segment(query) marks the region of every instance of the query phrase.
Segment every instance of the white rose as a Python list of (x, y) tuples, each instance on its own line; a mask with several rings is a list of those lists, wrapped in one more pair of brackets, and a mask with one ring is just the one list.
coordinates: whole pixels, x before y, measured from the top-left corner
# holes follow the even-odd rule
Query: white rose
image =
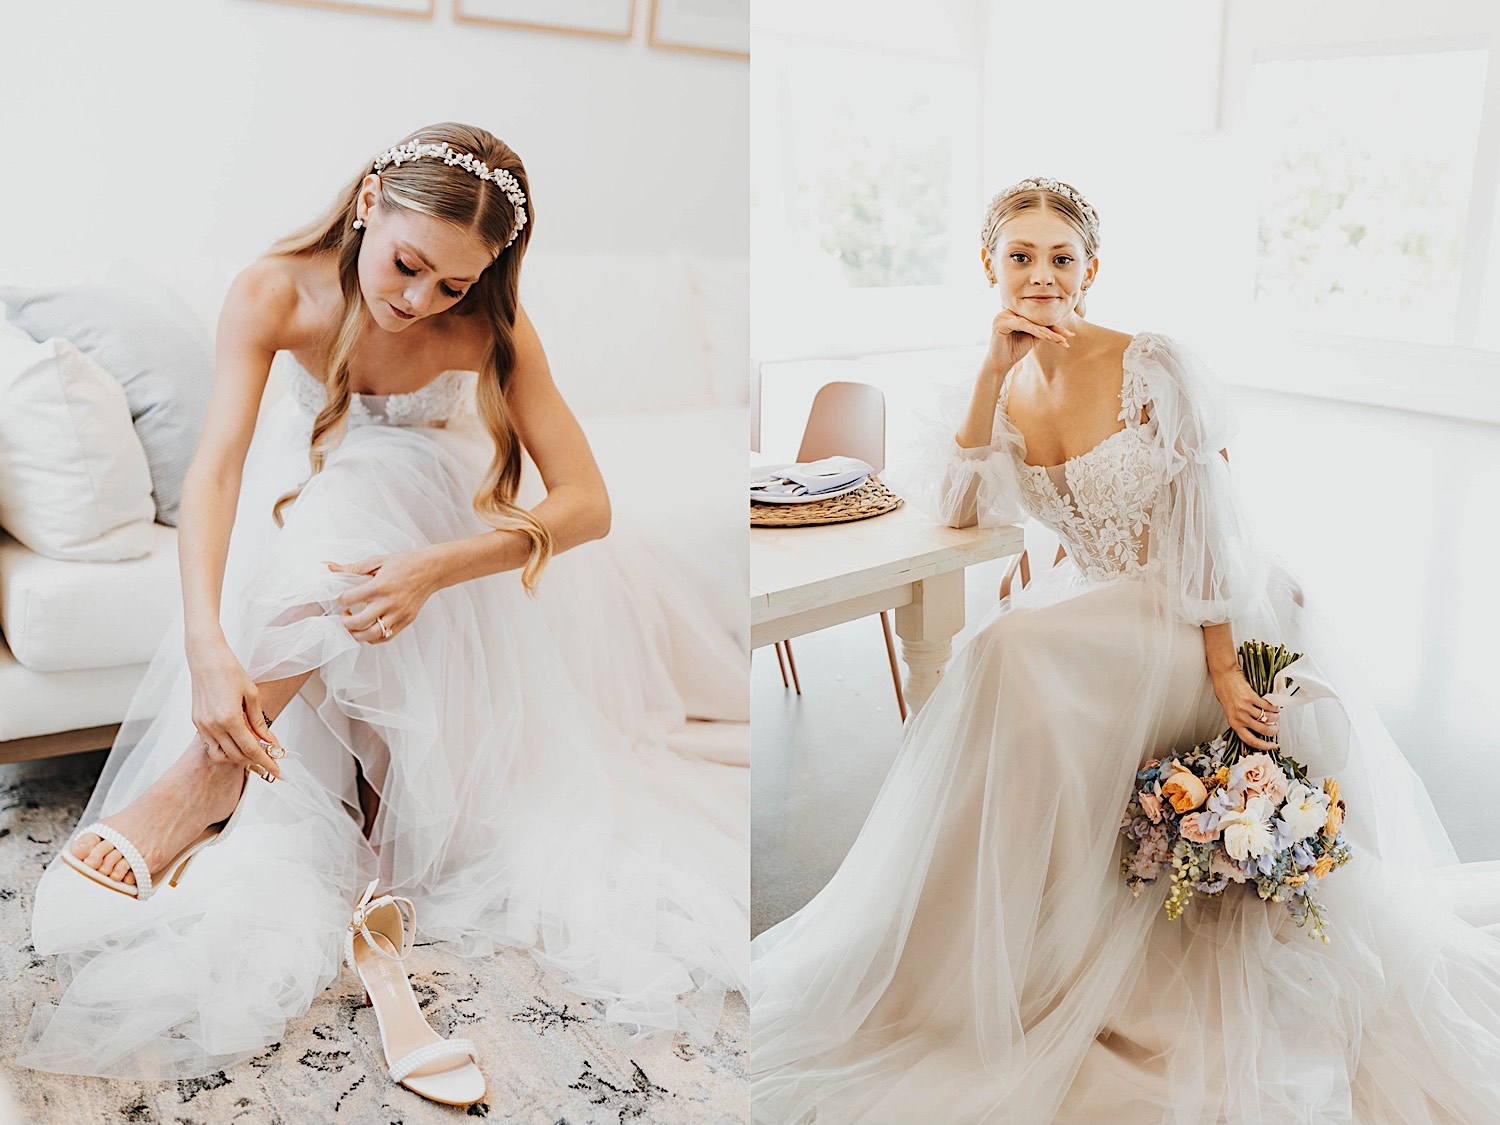
[(1291, 841), (1301, 840), (1320, 832), (1327, 822), (1329, 803), (1327, 794), (1320, 789), (1315, 790), (1299, 781), (1295, 781), (1288, 790), (1286, 801), (1280, 812), (1283, 831)]
[(1244, 809), (1231, 811), (1221, 817), (1222, 841), (1226, 851), (1234, 858), (1242, 861), (1248, 858), (1257, 858), (1271, 847), (1273, 838), (1270, 821), (1275, 806), (1267, 797), (1253, 796), (1247, 798)]

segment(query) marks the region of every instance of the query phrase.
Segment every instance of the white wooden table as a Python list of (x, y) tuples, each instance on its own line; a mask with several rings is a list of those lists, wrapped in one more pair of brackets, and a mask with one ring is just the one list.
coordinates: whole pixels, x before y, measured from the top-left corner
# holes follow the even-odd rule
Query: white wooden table
[(1024, 538), (1019, 527), (953, 529), (930, 519), (908, 504), (892, 513), (855, 522), (813, 527), (751, 528), (750, 562), (752, 647), (759, 647), (895, 608), (897, 630), (908, 671), (904, 692), (912, 713), (921, 707), (935, 687), (952, 652), (951, 642), (964, 623), (964, 571), (966, 566), (1021, 552)]

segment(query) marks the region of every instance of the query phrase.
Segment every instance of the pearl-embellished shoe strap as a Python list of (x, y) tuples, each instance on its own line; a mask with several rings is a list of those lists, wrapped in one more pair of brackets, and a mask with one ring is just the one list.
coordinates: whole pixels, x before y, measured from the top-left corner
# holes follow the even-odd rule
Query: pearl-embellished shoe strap
[(125, 858), (135, 876), (138, 896), (145, 897), (151, 893), (152, 882), (148, 866), (141, 854), (136, 848), (123, 834), (103, 823), (94, 823), (82, 830), (81, 835), (93, 834), (102, 838), (118, 850)]
[(407, 1054), (390, 1067), (389, 1074), (392, 1081), (399, 1083), (415, 1070), (443, 1058), (462, 1056), (471, 1061), (476, 1061), (478, 1057), (474, 1044), (469, 1039), (455, 1038), (421, 1047)]

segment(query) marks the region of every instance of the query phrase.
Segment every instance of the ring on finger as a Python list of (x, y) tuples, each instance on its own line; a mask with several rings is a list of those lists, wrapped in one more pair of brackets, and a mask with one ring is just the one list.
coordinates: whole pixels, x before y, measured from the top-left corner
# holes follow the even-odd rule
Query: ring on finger
[(376, 622), (380, 629), (384, 639), (388, 639), (394, 635), (392, 630), (385, 624), (382, 616), (377, 616)]

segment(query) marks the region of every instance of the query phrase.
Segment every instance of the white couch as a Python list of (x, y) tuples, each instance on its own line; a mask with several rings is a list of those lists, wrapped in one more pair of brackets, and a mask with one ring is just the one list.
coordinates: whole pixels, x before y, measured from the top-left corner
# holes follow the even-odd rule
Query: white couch
[[(739, 496), (748, 422), (748, 263), (742, 258), (711, 259), (674, 255), (624, 255), (532, 251), (523, 274), (523, 303), (536, 324), (560, 387), (585, 426), (610, 486), (618, 526), (634, 523), (669, 533), (671, 521), (687, 518), (721, 536), (743, 537), (745, 524)], [(180, 605), (175, 529), (154, 523), (149, 555), (120, 562), (76, 562), (43, 558), (0, 531), (0, 762), (108, 746), (150, 658)], [(194, 268), (174, 271), (176, 296), (210, 334), (229, 270)], [(740, 595), (718, 599), (725, 629), (743, 630), (745, 582), (734, 575), (721, 586)], [(686, 490), (667, 512), (650, 480), (668, 472)], [(7, 269), (0, 281), (25, 285), (28, 280)]]

